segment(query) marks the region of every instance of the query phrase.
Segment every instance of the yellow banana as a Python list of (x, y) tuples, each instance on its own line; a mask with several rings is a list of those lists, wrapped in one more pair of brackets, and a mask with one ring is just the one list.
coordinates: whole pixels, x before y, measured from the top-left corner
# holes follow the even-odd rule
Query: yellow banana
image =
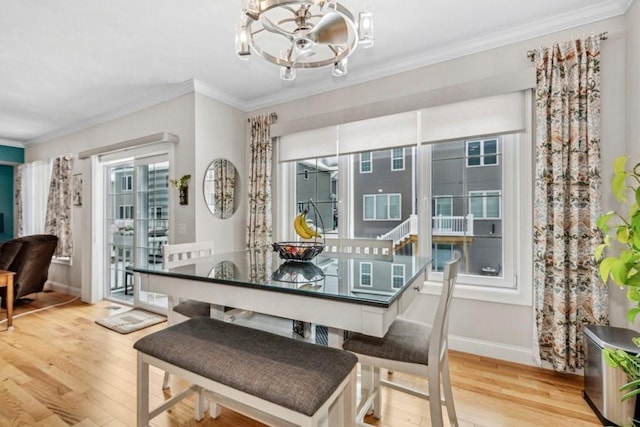
[(309, 226), (306, 220), (306, 210), (302, 215), (302, 219), (300, 222), (300, 224), (305, 233), (309, 235), (311, 237), (321, 237), (321, 234), (319, 233), (314, 229)]
[(305, 216), (304, 212), (299, 214), (295, 217), (294, 222), (294, 224), (293, 222), (295, 232), (302, 238), (305, 239), (309, 239), (313, 237), (313, 235), (306, 232), (302, 224), (305, 220)]

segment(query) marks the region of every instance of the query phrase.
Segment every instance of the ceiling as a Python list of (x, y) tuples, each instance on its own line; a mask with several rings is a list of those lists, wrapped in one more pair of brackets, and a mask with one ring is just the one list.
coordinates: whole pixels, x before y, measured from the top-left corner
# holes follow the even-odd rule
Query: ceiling
[[(172, 97), (194, 81), (210, 95), (226, 103), (247, 111), (407, 70), (587, 23), (623, 14), (633, 0), (446, 0), (372, 0), (375, 16), (375, 47), (358, 50), (349, 58), (349, 75), (340, 79), (332, 77), (329, 69), (299, 70), (295, 82), (281, 82), (278, 68), (255, 56), (248, 62), (238, 60), (234, 50), (234, 29), (240, 15), (241, 0), (0, 0), (0, 142), (37, 142), (78, 129), (127, 109), (139, 108)], [(343, 0), (343, 4), (358, 12), (364, 0)]]

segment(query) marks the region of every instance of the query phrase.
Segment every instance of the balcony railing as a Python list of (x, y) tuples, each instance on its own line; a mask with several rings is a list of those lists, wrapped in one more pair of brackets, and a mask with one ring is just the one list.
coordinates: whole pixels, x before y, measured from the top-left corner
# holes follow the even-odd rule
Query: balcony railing
[[(466, 216), (438, 216), (432, 218), (432, 235), (437, 236), (473, 236), (474, 230), (473, 213)], [(418, 215), (412, 214), (409, 218), (388, 232), (377, 237), (378, 239), (393, 240), (393, 244), (396, 245), (402, 242), (410, 236), (418, 234)]]
[(378, 239), (389, 240), (393, 240), (393, 244), (396, 245), (400, 243), (411, 235), (418, 235), (418, 218), (416, 214), (411, 214), (409, 218), (388, 232), (382, 235), (378, 236)]
[(473, 228), (473, 214), (469, 214), (466, 216), (438, 216), (432, 218), (432, 235), (441, 236), (473, 236), (474, 231)]

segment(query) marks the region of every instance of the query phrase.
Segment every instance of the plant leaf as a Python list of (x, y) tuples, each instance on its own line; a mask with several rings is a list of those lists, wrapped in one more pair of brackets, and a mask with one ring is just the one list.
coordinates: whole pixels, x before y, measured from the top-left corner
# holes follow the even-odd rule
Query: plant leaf
[(601, 230), (605, 233), (608, 233), (608, 223), (611, 218), (616, 215), (616, 211), (610, 211), (602, 215), (597, 219), (596, 224), (597, 228)]
[(626, 284), (626, 280), (630, 269), (629, 265), (621, 259), (616, 259), (616, 261), (612, 264), (610, 274), (615, 283), (622, 285)]
[(626, 245), (629, 241), (630, 229), (626, 226), (619, 226), (617, 227), (616, 236), (617, 240), (622, 244)]
[(618, 259), (614, 257), (607, 257), (600, 262), (599, 269), (600, 275), (604, 283), (605, 282), (606, 283), (610, 274), (613, 264), (618, 261)]
[(613, 166), (614, 173), (616, 174), (625, 172), (626, 166), (629, 156), (625, 155), (621, 155), (614, 159)]
[(596, 260), (600, 260), (602, 257), (603, 252), (607, 245), (606, 243), (601, 243), (603, 244), (598, 245), (595, 251), (594, 252), (594, 256)]
[(628, 310), (627, 314), (627, 318), (630, 323), (634, 323), (637, 315), (640, 314), (640, 308), (635, 307), (637, 308), (632, 308)]
[(626, 200), (625, 195), (627, 173), (616, 173), (612, 181), (611, 187), (613, 193), (615, 197), (619, 202), (623, 202)]

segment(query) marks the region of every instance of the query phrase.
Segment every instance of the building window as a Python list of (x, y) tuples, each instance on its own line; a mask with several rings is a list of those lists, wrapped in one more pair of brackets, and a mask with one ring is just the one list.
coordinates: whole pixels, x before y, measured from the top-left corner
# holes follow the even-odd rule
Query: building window
[(391, 171), (399, 171), (405, 169), (405, 164), (404, 148), (395, 148), (391, 150)]
[(372, 153), (370, 152), (360, 153), (360, 173), (370, 173), (373, 171), (372, 162)]
[(368, 262), (360, 262), (360, 275), (359, 273), (360, 280), (360, 286), (368, 287), (372, 287), (372, 263)]
[(133, 189), (133, 176), (131, 175), (123, 175), (121, 179), (122, 191), (132, 191)]
[(497, 191), (469, 191), (469, 212), (473, 215), (474, 219), (501, 219), (501, 192), (496, 190)]
[(466, 159), (467, 167), (472, 167), (496, 165), (499, 163), (498, 158), (498, 139), (489, 139), (483, 140), (466, 141)]
[(392, 285), (393, 289), (397, 289), (401, 288), (404, 283), (405, 275), (405, 264), (392, 264)]
[(363, 195), (363, 219), (368, 221), (379, 220), (401, 220), (401, 194), (377, 194), (375, 195)]
[(119, 219), (133, 219), (133, 205), (122, 205), (120, 206), (119, 207)]
[(160, 206), (154, 206), (156, 207), (152, 207), (152, 218), (157, 219), (162, 219), (163, 215), (163, 208)]

